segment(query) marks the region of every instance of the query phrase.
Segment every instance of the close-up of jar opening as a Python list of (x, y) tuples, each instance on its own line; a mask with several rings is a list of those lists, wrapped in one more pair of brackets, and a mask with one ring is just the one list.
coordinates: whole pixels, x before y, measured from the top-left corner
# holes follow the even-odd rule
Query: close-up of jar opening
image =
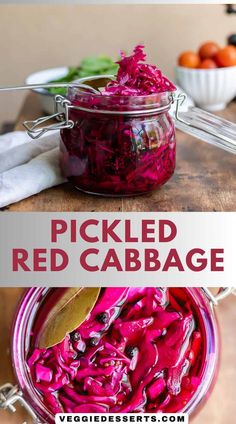
[[(203, 289), (189, 288), (175, 289), (113, 288), (101, 290), (97, 301), (85, 320), (59, 343), (48, 342), (46, 348), (40, 346), (39, 338), (47, 318), (64, 295), (67, 289), (31, 289), (27, 291), (19, 307), (14, 325), (12, 352), (13, 365), (18, 382), (25, 398), (39, 418), (52, 424), (55, 412), (188, 412), (191, 416), (197, 413), (209, 396), (217, 375), (219, 356), (219, 337), (216, 319), (211, 301)], [(144, 356), (146, 360), (146, 368), (142, 366)]]

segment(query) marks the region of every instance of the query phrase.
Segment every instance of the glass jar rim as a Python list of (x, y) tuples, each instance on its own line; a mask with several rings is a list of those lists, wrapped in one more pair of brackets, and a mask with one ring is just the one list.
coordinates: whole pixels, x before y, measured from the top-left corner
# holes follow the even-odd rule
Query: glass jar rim
[(153, 93), (146, 95), (110, 95), (87, 91), (80, 87), (76, 86), (72, 86), (68, 88), (67, 98), (74, 107), (85, 108), (99, 112), (102, 110), (107, 111), (118, 111), (123, 112), (142, 111), (148, 111), (163, 112), (169, 110), (173, 101), (173, 94), (171, 91), (167, 91), (158, 93)]
[[(23, 394), (34, 410), (40, 419), (46, 420), (50, 423), (54, 422), (55, 417), (52, 412), (48, 410), (39, 393), (36, 389), (31, 378), (26, 359), (26, 351), (25, 347), (26, 337), (26, 333), (32, 326), (37, 310), (37, 306), (52, 288), (39, 288), (28, 288), (17, 309), (13, 326), (13, 332), (11, 352), (12, 358), (12, 364), (18, 384)], [(195, 411), (198, 405), (206, 399), (210, 388), (215, 380), (217, 372), (217, 366), (219, 359), (219, 332), (218, 325), (214, 310), (210, 301), (205, 292), (200, 288), (187, 287), (183, 290), (187, 290), (190, 294), (194, 303), (198, 306), (201, 311), (201, 315), (205, 336), (206, 343), (203, 360), (204, 366), (202, 372), (201, 382), (196, 391), (184, 408), (178, 412), (191, 414)]]

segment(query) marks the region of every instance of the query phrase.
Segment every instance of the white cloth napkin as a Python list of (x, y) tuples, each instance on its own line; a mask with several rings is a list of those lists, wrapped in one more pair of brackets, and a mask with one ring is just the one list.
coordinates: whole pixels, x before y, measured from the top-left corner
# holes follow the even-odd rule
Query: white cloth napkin
[(16, 131), (0, 136), (0, 208), (21, 200), (50, 187), (60, 184), (66, 180), (62, 175), (59, 164), (59, 145), (60, 135), (58, 131), (54, 131), (48, 135), (45, 135), (37, 140), (32, 140), (25, 131)]

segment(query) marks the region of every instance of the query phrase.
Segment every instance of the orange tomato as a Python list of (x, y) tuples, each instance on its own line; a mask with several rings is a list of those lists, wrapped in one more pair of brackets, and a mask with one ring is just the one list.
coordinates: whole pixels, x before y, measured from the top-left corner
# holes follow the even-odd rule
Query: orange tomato
[(185, 51), (179, 56), (178, 61), (179, 66), (190, 68), (198, 68), (198, 67), (200, 64), (200, 60), (199, 55), (191, 51)]
[(225, 67), (236, 66), (236, 47), (232, 45), (229, 45), (225, 47), (221, 49), (220, 49), (214, 58), (216, 62), (219, 67)]
[(207, 59), (203, 60), (200, 64), (199, 69), (212, 69), (217, 68), (217, 65), (214, 60), (210, 59)]
[(219, 45), (217, 43), (210, 41), (201, 45), (199, 49), (199, 55), (202, 60), (206, 59), (210, 59), (214, 57), (220, 49)]

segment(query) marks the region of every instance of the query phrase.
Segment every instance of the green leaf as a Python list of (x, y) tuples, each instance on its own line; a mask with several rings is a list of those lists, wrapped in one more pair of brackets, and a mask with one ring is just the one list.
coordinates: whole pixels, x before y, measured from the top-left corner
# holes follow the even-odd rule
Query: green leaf
[[(93, 57), (94, 56), (84, 58), (78, 67), (69, 67), (68, 72), (66, 75), (60, 78), (50, 81), (51, 83), (72, 82), (77, 79), (82, 78), (99, 75), (115, 75), (118, 69), (118, 65), (109, 57), (104, 55), (99, 55), (101, 56)], [(48, 91), (54, 95), (59, 94), (65, 96), (67, 92), (67, 88), (49, 88)]]

